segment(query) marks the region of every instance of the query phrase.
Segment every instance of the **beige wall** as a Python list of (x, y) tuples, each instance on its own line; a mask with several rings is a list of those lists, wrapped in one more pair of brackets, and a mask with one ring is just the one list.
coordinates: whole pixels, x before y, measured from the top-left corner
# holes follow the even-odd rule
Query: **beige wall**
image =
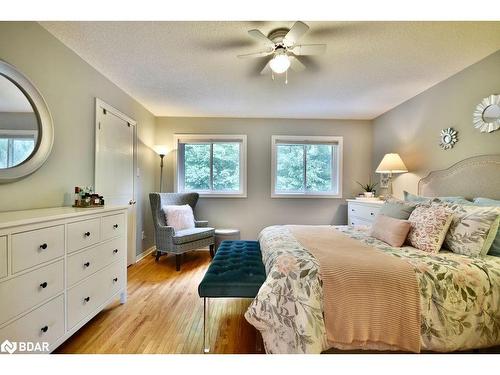
[[(446, 168), (456, 162), (472, 156), (485, 154), (500, 153), (500, 130), (493, 133), (481, 133), (472, 126), (472, 114), (477, 104), (485, 97), (491, 94), (500, 94), (500, 51), (497, 52), (440, 83), (375, 119), (373, 133), (373, 153), (372, 166), (374, 170), (385, 153), (396, 152), (400, 154), (410, 173), (400, 175), (395, 178), (393, 186), (395, 195), (401, 197), (403, 189), (416, 194), (418, 180), (433, 170)], [(438, 146), (440, 129), (452, 127), (458, 130), (458, 142), (453, 149), (445, 151)]]
[[(56, 206), (68, 203), (67, 195), (75, 185), (92, 185), (94, 176), (94, 100), (98, 97), (117, 108), (137, 121), (139, 142), (138, 157), (138, 165), (141, 171), (138, 183), (138, 206), (137, 251), (140, 252), (153, 244), (152, 224), (147, 195), (153, 188), (154, 178), (153, 171), (155, 156), (148, 146), (154, 144), (154, 116), (143, 107), (83, 60), (35, 22), (0, 22), (0, 59), (12, 64), (30, 78), (45, 98), (54, 120), (55, 134), (54, 147), (48, 160), (37, 172), (26, 178), (17, 182), (0, 185), (0, 211)], [(145, 241), (141, 241), (141, 233), (144, 227), (147, 237)]]
[[(314, 120), (280, 119), (242, 119), (220, 118), (157, 118), (156, 133), (157, 143), (165, 144), (172, 150), (174, 133), (237, 134), (247, 134), (248, 171), (247, 175), (248, 185), (247, 198), (201, 198), (196, 211), (199, 218), (209, 220), (210, 226), (232, 228), (240, 228), (244, 239), (254, 239), (263, 227), (275, 224), (329, 224), (333, 223), (342, 224), (347, 222), (347, 212), (345, 201), (341, 199), (303, 198), (271, 198), (271, 135), (335, 135), (344, 137), (344, 164), (343, 195), (347, 198), (360, 191), (354, 180), (364, 181), (368, 179), (371, 172), (371, 149), (372, 129), (370, 121)], [(173, 191), (173, 151), (166, 158), (166, 169), (165, 186), (167, 191)]]

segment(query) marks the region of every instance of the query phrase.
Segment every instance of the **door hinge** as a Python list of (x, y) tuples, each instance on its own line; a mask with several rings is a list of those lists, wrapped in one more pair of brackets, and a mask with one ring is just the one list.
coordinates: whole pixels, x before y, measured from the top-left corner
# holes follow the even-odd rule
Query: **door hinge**
[(101, 124), (102, 123), (98, 122), (98, 127), (99, 131), (101, 128)]
[(103, 114), (106, 115), (107, 114), (107, 110), (105, 108), (101, 108), (103, 109)]
[(130, 127), (131, 127), (131, 125), (128, 121), (127, 123), (127, 126)]

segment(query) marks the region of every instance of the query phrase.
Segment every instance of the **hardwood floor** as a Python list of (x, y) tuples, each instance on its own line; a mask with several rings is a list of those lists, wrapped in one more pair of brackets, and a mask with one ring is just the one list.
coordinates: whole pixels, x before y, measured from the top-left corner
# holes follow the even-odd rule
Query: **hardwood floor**
[[(203, 300), (198, 296), (197, 287), (203, 277), (210, 260), (209, 252), (205, 250), (185, 254), (180, 272), (175, 272), (175, 256), (162, 256), (156, 263), (153, 256), (148, 256), (128, 269), (128, 302), (122, 306), (117, 301), (100, 313), (57, 349), (57, 353), (202, 353), (203, 339)], [(211, 353), (256, 353), (256, 336), (260, 342), (260, 336), (252, 326), (247, 323), (243, 315), (251, 301), (239, 299), (210, 299)]]

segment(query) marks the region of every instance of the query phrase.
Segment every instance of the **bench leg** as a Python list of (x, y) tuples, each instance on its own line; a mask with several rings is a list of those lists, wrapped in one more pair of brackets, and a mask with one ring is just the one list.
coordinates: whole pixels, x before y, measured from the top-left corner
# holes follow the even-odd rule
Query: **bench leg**
[(204, 306), (203, 327), (203, 352), (205, 353), (209, 353), (210, 351), (210, 336), (209, 331), (210, 333), (209, 320), (209, 298), (204, 298)]
[(214, 249), (215, 245), (214, 244), (210, 244), (212, 245), (209, 245), (209, 249), (211, 258), (213, 259), (215, 254)]
[(176, 271), (180, 271), (181, 263), (181, 254), (177, 254), (175, 255), (176, 265)]

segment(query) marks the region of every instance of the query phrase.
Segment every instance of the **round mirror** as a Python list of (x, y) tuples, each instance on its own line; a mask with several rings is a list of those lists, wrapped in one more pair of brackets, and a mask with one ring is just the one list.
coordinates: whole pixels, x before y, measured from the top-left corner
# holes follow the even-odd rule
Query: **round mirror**
[(440, 141), (439, 145), (445, 150), (448, 150), (452, 148), (458, 141), (458, 132), (452, 128), (447, 128), (440, 131)]
[(500, 105), (494, 104), (492, 104), (485, 108), (485, 109), (482, 116), (483, 117), (483, 121), (487, 123), (491, 123), (496, 121), (500, 119)]
[(46, 104), (38, 90), (24, 75), (11, 65), (0, 60), (0, 183), (14, 181), (32, 173), (42, 165), (50, 154), (53, 142), (53, 129), (52, 120)]
[(477, 105), (476, 109), (473, 114), (473, 121), (474, 127), (478, 129), (482, 132), (492, 132), (500, 128), (500, 95), (491, 95), (485, 98)]

